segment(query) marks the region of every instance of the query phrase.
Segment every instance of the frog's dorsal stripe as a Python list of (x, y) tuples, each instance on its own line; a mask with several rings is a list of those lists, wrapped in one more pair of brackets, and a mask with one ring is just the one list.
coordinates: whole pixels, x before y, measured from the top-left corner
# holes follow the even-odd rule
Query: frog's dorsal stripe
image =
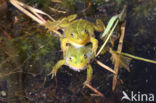
[[(79, 26), (81, 22), (78, 22), (78, 26), (77, 24), (76, 29), (79, 35)], [(78, 20), (81, 21), (81, 19)]]

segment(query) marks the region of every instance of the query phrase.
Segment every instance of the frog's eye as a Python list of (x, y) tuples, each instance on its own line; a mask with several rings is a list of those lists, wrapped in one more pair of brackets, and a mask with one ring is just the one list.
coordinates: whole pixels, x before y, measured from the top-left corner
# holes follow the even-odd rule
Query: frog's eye
[(84, 33), (87, 34), (88, 34), (88, 32), (85, 28)]
[(74, 59), (71, 57), (69, 57), (69, 60), (72, 61)]
[(87, 57), (87, 55), (85, 53), (83, 57), (86, 59)]
[(71, 37), (74, 37), (74, 33), (71, 33)]

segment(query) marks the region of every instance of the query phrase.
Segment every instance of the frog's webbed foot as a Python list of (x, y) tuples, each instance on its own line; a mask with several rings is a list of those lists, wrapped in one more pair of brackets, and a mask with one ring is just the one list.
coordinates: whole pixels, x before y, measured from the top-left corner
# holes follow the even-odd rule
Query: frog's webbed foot
[(56, 75), (57, 71), (53, 70), (47, 75), (51, 75), (51, 79), (53, 79)]
[(47, 75), (52, 75), (51, 78), (52, 79), (55, 77), (58, 70), (61, 66), (65, 64), (65, 60), (59, 60), (53, 68), (52, 71)]
[(90, 82), (92, 79), (93, 70), (90, 64), (87, 66), (87, 78), (85, 82), (83, 83), (84, 87), (83, 85), (84, 88), (87, 84), (90, 84)]
[(70, 23), (76, 19), (77, 15), (78, 14), (75, 14), (71, 15), (67, 16), (69, 17), (64, 17), (64, 18), (60, 20), (60, 27), (63, 27), (64, 28), (70, 25)]
[(95, 30), (99, 31), (100, 32), (104, 31), (105, 30), (105, 26), (103, 22), (99, 19), (96, 20), (96, 25), (94, 25)]

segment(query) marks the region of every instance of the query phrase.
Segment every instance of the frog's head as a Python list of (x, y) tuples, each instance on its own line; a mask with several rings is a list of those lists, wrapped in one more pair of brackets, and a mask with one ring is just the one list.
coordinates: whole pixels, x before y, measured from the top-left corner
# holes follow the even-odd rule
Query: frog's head
[(65, 30), (65, 35), (67, 39), (68, 39), (71, 44), (75, 44), (76, 46), (76, 44), (81, 46), (82, 45), (87, 44), (85, 43), (89, 42), (90, 38), (90, 35), (87, 28), (88, 22), (84, 20), (80, 19), (78, 20), (76, 20), (71, 23)]
[(85, 69), (87, 65), (90, 61), (90, 56), (91, 48), (82, 47), (80, 48), (74, 48), (73, 46), (69, 46), (65, 54), (66, 65), (67, 65), (72, 69), (76, 71), (79, 71)]

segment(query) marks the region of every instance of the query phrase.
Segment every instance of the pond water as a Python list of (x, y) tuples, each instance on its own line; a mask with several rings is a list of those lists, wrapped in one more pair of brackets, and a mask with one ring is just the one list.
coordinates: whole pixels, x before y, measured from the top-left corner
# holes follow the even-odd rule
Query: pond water
[[(112, 84), (113, 74), (99, 66), (96, 62), (92, 62), (91, 64), (93, 68), (93, 77), (91, 83), (91, 85), (103, 94), (104, 94), (104, 97), (96, 96), (90, 96), (94, 94), (94, 92), (88, 88), (83, 88), (83, 83), (86, 79), (86, 71), (76, 72), (72, 70), (66, 66), (62, 66), (57, 73), (57, 76), (53, 79), (47, 75), (51, 70), (58, 60), (62, 59), (63, 55), (60, 49), (60, 43), (59, 39), (55, 34), (51, 32), (49, 33), (44, 27), (39, 25), (24, 14), (14, 7), (8, 2), (7, 13), (2, 16), (0, 20), (0, 74), (0, 103), (128, 103), (131, 101), (125, 100), (121, 101), (122, 95), (124, 90), (130, 97), (132, 90), (136, 95), (147, 94), (148, 98), (150, 93), (156, 95), (156, 87), (155, 77), (156, 71), (156, 65), (151, 63), (146, 62), (132, 59), (129, 65), (130, 69), (130, 72), (127, 72), (124, 68), (120, 68), (117, 85), (115, 91), (112, 91)], [(112, 16), (117, 14), (121, 11), (124, 4), (128, 5), (127, 6), (127, 13), (125, 30), (125, 34), (122, 51), (133, 55), (153, 60), (156, 60), (156, 26), (156, 14), (154, 6), (156, 3), (154, 0), (149, 1), (145, 0), (137, 0), (139, 1), (132, 0), (128, 0), (124, 2), (121, 0), (115, 0), (119, 2), (111, 0), (90, 0), (86, 0), (79, 2), (76, 0), (76, 4), (73, 0), (67, 0), (61, 8), (60, 0), (52, 0), (54, 4), (49, 4), (52, 2), (34, 2), (29, 0), (28, 4), (36, 6), (37, 5), (40, 10), (44, 10), (48, 13), (52, 15), (56, 18), (62, 17), (75, 13), (79, 14), (79, 18), (83, 18), (94, 22), (98, 17), (104, 22), (105, 26), (108, 22), (108, 21)], [(96, 58), (113, 69), (113, 65), (110, 59), (111, 55), (108, 53), (103, 54)], [(67, 14), (51, 13), (47, 6), (62, 10), (66, 10)], [(96, 37), (99, 41), (99, 46), (104, 42), (101, 40), (98, 31)], [(113, 33), (117, 35), (117, 30)], [(92, 3), (91, 7), (87, 7)], [(139, 100), (139, 97), (135, 99)], [(146, 102), (145, 100), (142, 102)]]

